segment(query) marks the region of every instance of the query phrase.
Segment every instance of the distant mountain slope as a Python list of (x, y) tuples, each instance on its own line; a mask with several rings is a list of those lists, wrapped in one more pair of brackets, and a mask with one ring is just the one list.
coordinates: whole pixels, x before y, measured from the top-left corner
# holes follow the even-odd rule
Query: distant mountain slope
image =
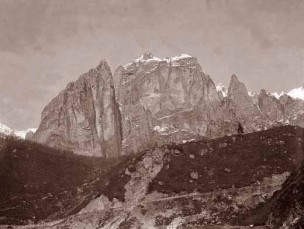
[(100, 191), (101, 195), (92, 201), (78, 213), (57, 224), (55, 228), (73, 228), (89, 226), (93, 228), (160, 228), (167, 226), (174, 228), (180, 228), (199, 227), (203, 225), (218, 226), (235, 226), (266, 225), (270, 215), (275, 212), (274, 207), (277, 202), (272, 201), (273, 194), (279, 191), (294, 168), (298, 168), (303, 160), (304, 130), (300, 127), (286, 126), (244, 135), (242, 139), (240, 136), (234, 136), (175, 145), (170, 145), (149, 150), (138, 155), (132, 159), (123, 161), (109, 173)]
[(37, 130), (36, 128), (32, 128), (25, 130), (14, 130), (5, 125), (1, 123), (0, 124), (0, 134), (3, 133), (1, 134), (16, 136), (22, 139), (25, 139), (26, 135), (31, 132), (33, 133)]

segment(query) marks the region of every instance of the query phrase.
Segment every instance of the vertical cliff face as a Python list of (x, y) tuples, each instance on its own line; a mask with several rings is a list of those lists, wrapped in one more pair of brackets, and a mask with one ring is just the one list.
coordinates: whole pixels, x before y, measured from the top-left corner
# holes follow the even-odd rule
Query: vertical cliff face
[(140, 58), (129, 64), (117, 69), (114, 76), (118, 93), (118, 102), (120, 103), (122, 112), (122, 124), (124, 145), (128, 151), (138, 152), (143, 146), (159, 144), (159, 139), (171, 138), (170, 141), (177, 142), (185, 138), (184, 133), (188, 136), (205, 135), (207, 130), (208, 123), (221, 101), (214, 84), (210, 76), (204, 74), (196, 58), (186, 55), (182, 55), (168, 59), (160, 59), (155, 57), (151, 54), (144, 54)]
[(104, 60), (97, 67), (84, 74), (76, 81), (68, 84), (66, 88), (45, 107), (42, 113), (41, 122), (37, 131), (32, 138), (39, 142), (55, 147), (65, 149), (72, 150), (76, 153), (93, 156), (104, 156), (108, 157), (117, 156), (120, 152), (122, 138), (121, 140), (120, 114), (119, 107), (115, 99), (115, 93), (111, 71), (109, 66)]

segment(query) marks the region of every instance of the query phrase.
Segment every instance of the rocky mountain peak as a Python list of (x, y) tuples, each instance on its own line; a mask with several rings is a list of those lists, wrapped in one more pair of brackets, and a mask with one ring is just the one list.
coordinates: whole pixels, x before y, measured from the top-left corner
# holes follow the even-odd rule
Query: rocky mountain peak
[(67, 87), (44, 108), (41, 118), (41, 122), (37, 131), (33, 136), (33, 140), (44, 143), (51, 146), (67, 150), (71, 150), (77, 153), (92, 156), (104, 156), (109, 157), (119, 155), (121, 144), (120, 111), (115, 99), (115, 91), (113, 86), (113, 82), (111, 70), (106, 61), (102, 60), (97, 67), (80, 76), (75, 82), (69, 83)]
[[(209, 75), (204, 74), (196, 58), (186, 54), (182, 54), (174, 57), (162, 59), (153, 56), (148, 56), (149, 59), (141, 57), (134, 62), (116, 70), (114, 76), (114, 81), (120, 83), (116, 85), (118, 96), (118, 101), (121, 106), (123, 117), (122, 124), (124, 144), (130, 151), (137, 152), (142, 144), (155, 144), (154, 135), (158, 135), (156, 142), (158, 143), (167, 138), (171, 138), (171, 142), (176, 142), (175, 137), (171, 132), (178, 134), (185, 132), (192, 136), (206, 133), (207, 120), (210, 116), (209, 113), (220, 100), (213, 81)], [(153, 130), (167, 130), (171, 133), (165, 136), (164, 131), (157, 132)], [(196, 117), (203, 115), (199, 124)], [(205, 109), (206, 113), (201, 112), (201, 109)], [(137, 139), (130, 142), (129, 139)], [(182, 139), (179, 135), (178, 139)]]
[(241, 103), (246, 102), (246, 103), (251, 100), (248, 94), (247, 88), (246, 87), (244, 83), (240, 82), (237, 76), (233, 74), (231, 77), (230, 83), (228, 89), (228, 97), (230, 98), (237, 103)]
[(254, 131), (255, 129), (259, 129), (269, 125), (268, 120), (266, 120), (264, 116), (259, 109), (257, 104), (256, 98), (249, 96), (247, 89), (244, 83), (240, 82), (236, 75), (232, 75), (230, 83), (228, 90), (228, 97), (227, 95), (228, 100), (232, 102), (233, 108), (238, 120), (245, 126), (246, 131)]
[(240, 82), (238, 78), (234, 73), (231, 77), (231, 83), (239, 83)]

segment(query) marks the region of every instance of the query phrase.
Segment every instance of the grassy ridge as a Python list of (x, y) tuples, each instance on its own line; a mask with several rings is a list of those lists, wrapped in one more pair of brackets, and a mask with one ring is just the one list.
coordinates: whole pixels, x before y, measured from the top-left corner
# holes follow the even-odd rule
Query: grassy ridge
[[(156, 191), (166, 193), (178, 193), (183, 192), (190, 193), (196, 190), (202, 192), (207, 192), (219, 188), (223, 189), (233, 187), (244, 187), (261, 180), (265, 177), (269, 177), (275, 174), (280, 174), (287, 171), (291, 172), (294, 168), (303, 158), (304, 144), (304, 129), (297, 127), (285, 126), (254, 133), (246, 134), (242, 138), (239, 136), (225, 137), (208, 141), (206, 140), (178, 145), (172, 145), (168, 146), (165, 165), (150, 185), (149, 192)], [(190, 177), (193, 172), (194, 178)]]

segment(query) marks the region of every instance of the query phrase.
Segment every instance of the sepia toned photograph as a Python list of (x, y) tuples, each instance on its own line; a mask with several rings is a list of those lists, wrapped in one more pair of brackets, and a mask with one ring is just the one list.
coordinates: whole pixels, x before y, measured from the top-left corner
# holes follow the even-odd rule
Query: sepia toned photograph
[(0, 229), (272, 229), (304, 229), (304, 0), (0, 0)]

